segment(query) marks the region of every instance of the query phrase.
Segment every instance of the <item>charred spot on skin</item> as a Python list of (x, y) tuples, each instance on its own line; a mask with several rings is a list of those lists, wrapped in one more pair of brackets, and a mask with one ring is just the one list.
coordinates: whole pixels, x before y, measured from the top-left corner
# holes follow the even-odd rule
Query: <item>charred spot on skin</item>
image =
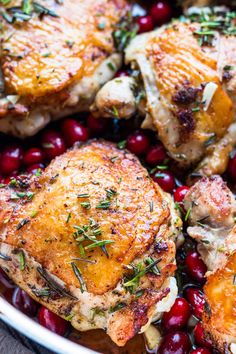
[(189, 134), (195, 130), (195, 122), (193, 113), (191, 109), (180, 109), (182, 110), (178, 110), (176, 114), (178, 120), (181, 126), (181, 132), (182, 134), (181, 138), (185, 140), (189, 135), (186, 136), (187, 132)]
[(173, 95), (172, 99), (174, 103), (179, 104), (184, 104), (184, 105), (193, 103), (196, 101), (199, 90), (198, 88), (191, 87), (186, 85), (181, 88)]

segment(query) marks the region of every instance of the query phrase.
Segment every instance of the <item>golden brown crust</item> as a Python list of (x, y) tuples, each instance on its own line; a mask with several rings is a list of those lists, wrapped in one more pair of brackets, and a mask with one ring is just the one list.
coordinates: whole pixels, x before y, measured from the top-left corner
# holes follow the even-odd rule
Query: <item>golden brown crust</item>
[[(217, 72), (217, 64), (215, 60), (205, 54), (199, 45), (193, 33), (198, 29), (198, 25), (192, 24), (193, 25), (179, 23), (171, 26), (162, 31), (156, 36), (151, 38), (147, 45), (147, 55), (152, 64), (156, 77), (156, 83), (160, 93), (164, 105), (169, 107), (171, 111), (177, 118), (180, 139), (179, 143), (186, 143), (192, 140), (197, 140), (203, 144), (206, 141), (214, 134), (217, 140), (223, 137), (232, 121), (233, 117), (233, 108), (232, 103), (228, 96), (224, 91), (219, 79)], [(200, 105), (199, 111), (193, 113), (191, 109), (198, 107), (199, 97), (201, 101), (204, 85), (210, 82), (215, 83), (218, 87), (211, 102), (209, 109), (205, 112)], [(158, 120), (154, 120), (154, 124), (157, 128), (159, 133), (164, 134), (165, 127), (159, 126)], [(172, 153), (178, 152), (178, 147), (176, 143), (176, 146), (167, 146)]]
[(206, 331), (212, 338), (216, 346), (222, 353), (226, 353), (230, 352), (230, 346), (232, 343), (236, 343), (236, 274), (236, 252), (229, 259), (225, 267), (216, 271), (214, 274), (210, 275), (204, 288), (207, 304), (207, 306), (203, 318), (203, 325)]
[[(118, 150), (114, 144), (95, 141), (77, 147), (54, 160), (40, 177), (34, 177), (30, 180), (22, 179), (0, 190), (0, 227), (1, 233), (0, 264), (14, 281), (32, 296), (64, 318), (69, 316), (73, 326), (81, 330), (87, 330), (93, 328), (106, 328), (108, 333), (117, 344), (122, 346), (148, 322), (156, 312), (155, 304), (172, 291), (168, 281), (175, 271), (175, 244), (176, 230), (174, 224), (175, 215), (172, 201), (150, 178), (136, 157), (124, 150)], [(86, 249), (92, 242), (86, 240), (81, 242), (86, 254), (85, 261), (81, 260), (83, 256), (77, 239), (84, 234), (73, 235), (75, 231), (91, 225), (90, 221), (95, 222), (100, 231), (97, 235), (97, 241), (107, 240), (114, 242), (106, 245), (107, 256), (100, 247)], [(127, 284), (135, 276), (134, 269), (144, 270), (150, 262), (155, 261), (158, 267), (155, 274), (148, 270), (142, 274), (133, 290), (132, 285)], [(72, 269), (72, 260), (80, 271), (84, 282), (82, 286)], [(109, 203), (108, 208), (104, 209), (97, 208), (104, 200)], [(22, 268), (22, 256), (25, 261)], [(137, 297), (136, 291), (141, 291)], [(90, 232), (89, 226), (85, 231)]]
[[(127, 11), (126, 0), (100, 0), (95, 2), (91, 0), (84, 1), (80, 0), (66, 0), (60, 5), (53, 0), (47, 2), (47, 8), (55, 12), (58, 17), (47, 15), (39, 16), (34, 12), (30, 21), (7, 23), (2, 17), (3, 28), (2, 51), (1, 59), (3, 74), (5, 81), (5, 93), (26, 97), (33, 102), (38, 98), (61, 91), (70, 85), (73, 81), (78, 80), (85, 76), (91, 76), (100, 63), (115, 51), (114, 44), (112, 37), (113, 27)], [(20, 6), (21, 2), (16, 0), (11, 2), (7, 7)]]

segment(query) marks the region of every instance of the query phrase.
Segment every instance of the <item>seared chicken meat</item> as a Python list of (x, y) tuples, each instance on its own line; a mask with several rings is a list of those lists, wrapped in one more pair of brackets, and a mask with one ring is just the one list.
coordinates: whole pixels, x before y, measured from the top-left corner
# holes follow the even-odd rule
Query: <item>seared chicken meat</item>
[(113, 144), (93, 141), (81, 147), (77, 147), (54, 160), (40, 177), (33, 177), (29, 180), (22, 178), (14, 181), (8, 186), (0, 190), (0, 224), (1, 230), (0, 265), (14, 281), (34, 298), (62, 317), (70, 320), (73, 326), (82, 331), (98, 328), (103, 328), (117, 345), (122, 346), (137, 333), (146, 330), (152, 320), (159, 318), (161, 313), (170, 309), (177, 295), (177, 288), (174, 276), (175, 268), (175, 241), (181, 233), (181, 220), (176, 212), (172, 199), (159, 188), (149, 177), (147, 172), (133, 155), (123, 150), (118, 150)]
[[(196, 167), (197, 174), (206, 175), (223, 173), (227, 165), (228, 156), (236, 140), (236, 126), (234, 122), (233, 104), (235, 103), (235, 53), (236, 41), (231, 32), (234, 21), (224, 7), (218, 10), (201, 14), (192, 14), (191, 19), (184, 22), (177, 21), (156, 31), (140, 35), (133, 39), (127, 48), (125, 54), (126, 63), (131, 65), (134, 70), (132, 78), (118, 78), (104, 85), (97, 95), (92, 109), (96, 116), (113, 116), (116, 111), (116, 117), (129, 118), (138, 111), (146, 117), (142, 124), (143, 128), (152, 129), (158, 133), (158, 137), (163, 143), (171, 156), (183, 168)], [(215, 28), (210, 28), (213, 21)]]
[(236, 345), (236, 258), (236, 228), (235, 224), (236, 206), (235, 198), (222, 179), (218, 176), (214, 176), (209, 179), (204, 178), (198, 182), (190, 189), (185, 198), (184, 203), (185, 209), (191, 211), (189, 214), (189, 221), (190, 225), (187, 230), (189, 235), (195, 239), (198, 243), (198, 249), (209, 270), (207, 274), (207, 282), (204, 288), (207, 303), (203, 318), (203, 325), (206, 332), (212, 339), (216, 347), (223, 353), (235, 353)]
[[(34, 2), (23, 2), (19, 0), (0, 2), (0, 20), (1, 24), (0, 41), (0, 131), (22, 137), (33, 135), (52, 120), (77, 112), (87, 110), (91, 104), (97, 91), (107, 81), (112, 78), (121, 64), (121, 54), (117, 52), (113, 38), (113, 34), (119, 26), (120, 21), (124, 20), (129, 8), (125, 0), (65, 0), (61, 2), (55, 0)], [(119, 41), (118, 35), (115, 40)]]

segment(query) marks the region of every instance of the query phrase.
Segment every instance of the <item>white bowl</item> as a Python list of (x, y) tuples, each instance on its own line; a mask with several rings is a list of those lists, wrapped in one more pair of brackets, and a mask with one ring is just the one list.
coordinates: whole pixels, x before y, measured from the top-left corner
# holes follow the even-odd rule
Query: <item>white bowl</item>
[(84, 347), (69, 340), (50, 331), (39, 324), (25, 315), (6, 301), (6, 300), (0, 297), (0, 319), (24, 335), (40, 344), (50, 350), (59, 354), (95, 354), (96, 352)]

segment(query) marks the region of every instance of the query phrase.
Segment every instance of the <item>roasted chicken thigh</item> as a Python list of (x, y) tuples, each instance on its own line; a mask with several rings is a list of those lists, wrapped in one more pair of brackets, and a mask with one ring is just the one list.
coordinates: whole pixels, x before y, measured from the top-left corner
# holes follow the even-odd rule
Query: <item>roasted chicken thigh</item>
[(150, 178), (147, 172), (133, 155), (125, 151), (118, 150), (113, 144), (95, 141), (81, 147), (77, 147), (54, 160), (40, 177), (34, 177), (30, 180), (25, 179), (13, 180), (9, 186), (0, 190), (0, 223), (1, 231), (0, 264), (13, 280), (34, 298), (61, 316), (71, 321), (72, 325), (81, 331), (98, 328), (103, 328), (117, 345), (122, 346), (137, 333), (146, 329), (152, 320), (158, 318), (163, 311), (168, 311), (177, 296), (177, 289), (174, 274), (176, 268), (175, 261), (175, 242), (181, 230), (181, 220), (176, 212), (172, 199), (159, 188)]
[(234, 22), (233, 16), (224, 8), (216, 10), (207, 9), (204, 15), (201, 11), (191, 15), (191, 19), (184, 22), (176, 21), (153, 32), (142, 34), (133, 39), (125, 52), (126, 63), (131, 65), (133, 72), (133, 77), (118, 78), (106, 84), (98, 93), (92, 109), (97, 116), (114, 116), (114, 110), (118, 118), (130, 118), (137, 112), (146, 117), (142, 124), (143, 128), (151, 129), (157, 132), (158, 138), (162, 141), (172, 158), (177, 161), (179, 165), (185, 168), (196, 168), (197, 174), (208, 175), (223, 173), (227, 165), (228, 156), (236, 140), (236, 127), (234, 122), (235, 86), (235, 36), (231, 36), (231, 28)]
[(1, 24), (0, 33), (0, 131), (22, 137), (33, 135), (52, 120), (80, 111), (87, 110), (100, 86), (113, 77), (116, 71), (121, 64), (121, 54), (118, 53), (112, 36), (120, 22), (125, 19), (129, 8), (125, 0), (65, 0), (61, 2), (55, 0), (34, 2), (23, 2), (19, 0), (0, 2), (0, 20)]
[(189, 220), (188, 234), (198, 242), (198, 250), (208, 267), (207, 282), (204, 288), (207, 303), (203, 318), (203, 325), (205, 330), (221, 353), (235, 353), (236, 345), (236, 275), (236, 228), (235, 224), (236, 206), (235, 198), (222, 179), (218, 175), (209, 179), (204, 178), (195, 184), (186, 195), (184, 203), (185, 207), (191, 210)]

